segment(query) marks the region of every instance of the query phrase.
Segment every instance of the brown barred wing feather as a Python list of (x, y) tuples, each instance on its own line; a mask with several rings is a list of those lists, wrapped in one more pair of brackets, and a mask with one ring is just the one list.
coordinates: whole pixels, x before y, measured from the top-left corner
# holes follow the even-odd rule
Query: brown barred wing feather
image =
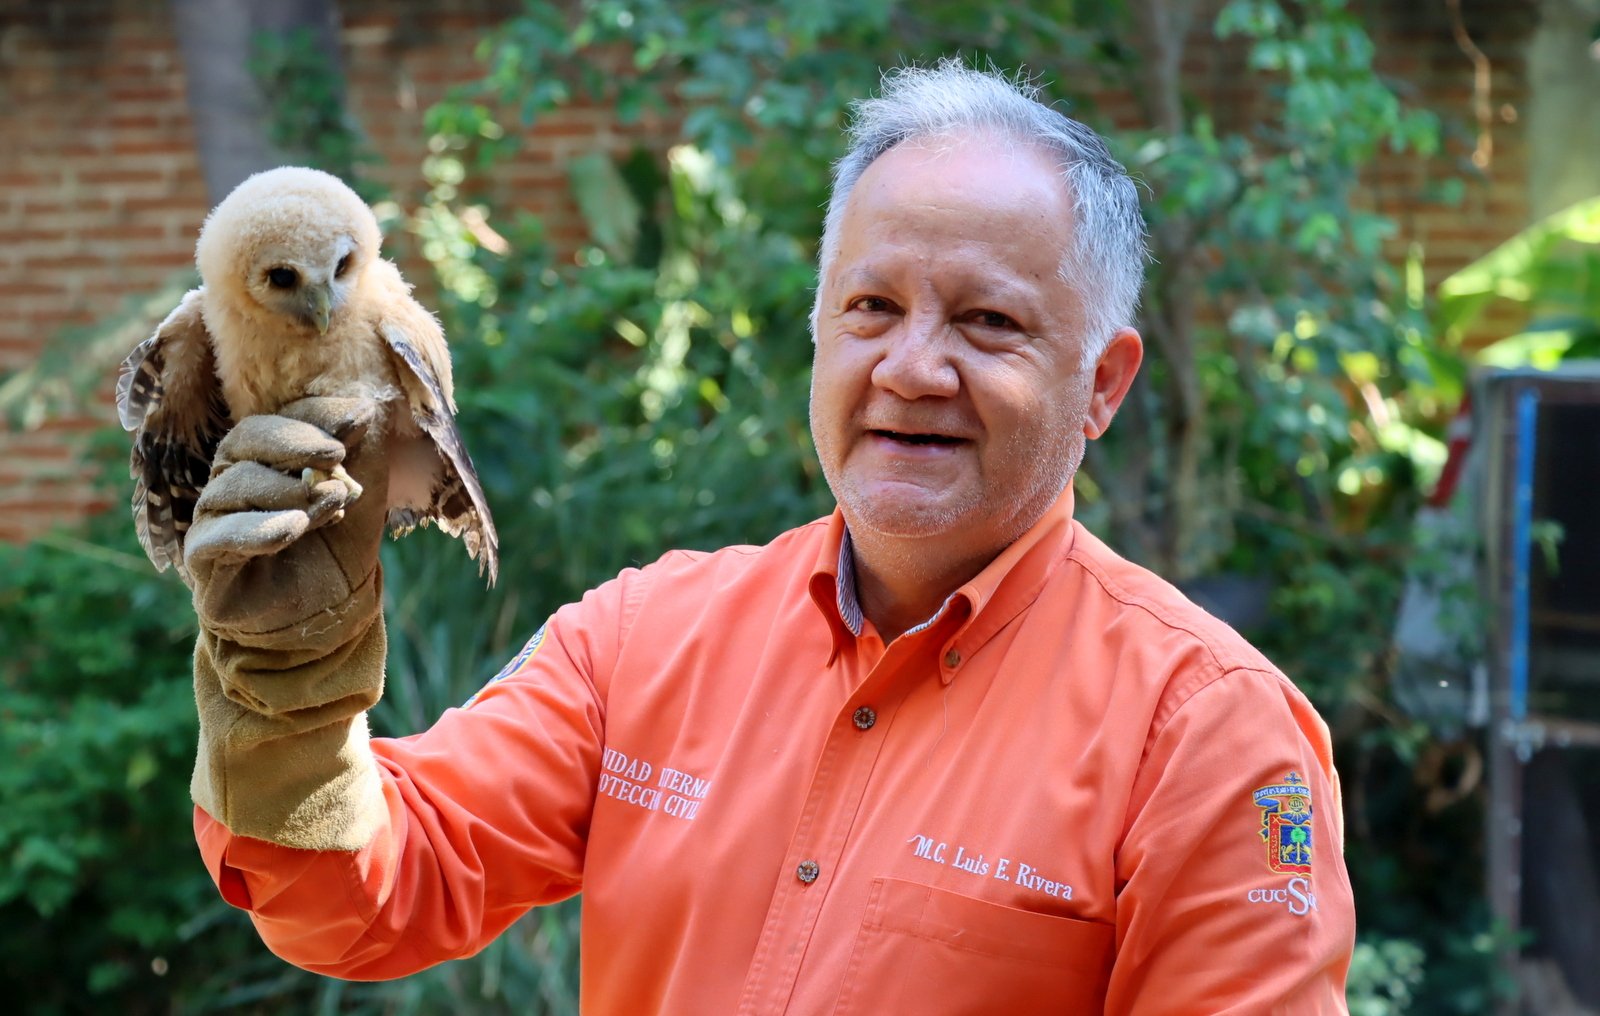
[(129, 470), (135, 482), (132, 507), (137, 537), (159, 572), (172, 565), (184, 576), (182, 545), (199, 493), (206, 483), (216, 445), (228, 427), (228, 416), (216, 375), (210, 341), (200, 314), (201, 289), (189, 292), (177, 308), (125, 359), (117, 385), (117, 410), (123, 426), (134, 434)]
[[(448, 391), (448, 352), (431, 316), (412, 305), (417, 312), (392, 315), (379, 323), (379, 332), (393, 353), (412, 418), (435, 446), (442, 461), (429, 505), (418, 511), (404, 506), (392, 509), (388, 520), (396, 536), (430, 521), (464, 542), (470, 556), (479, 562), (479, 575), (487, 573), (491, 586), (498, 575), (498, 536), (477, 474), (456, 423), (453, 402)], [(435, 356), (445, 356), (442, 381)]]

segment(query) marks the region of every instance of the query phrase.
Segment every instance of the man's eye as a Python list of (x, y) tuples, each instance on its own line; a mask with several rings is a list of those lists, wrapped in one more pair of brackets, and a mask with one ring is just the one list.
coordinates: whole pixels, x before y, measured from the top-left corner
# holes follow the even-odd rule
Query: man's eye
[(1000, 312), (985, 310), (980, 310), (971, 315), (972, 320), (985, 327), (1000, 329), (1015, 329), (1019, 327), (1014, 319)]
[(882, 297), (869, 296), (859, 298), (851, 303), (848, 309), (855, 311), (861, 311), (871, 313), (881, 313), (890, 309), (890, 302)]

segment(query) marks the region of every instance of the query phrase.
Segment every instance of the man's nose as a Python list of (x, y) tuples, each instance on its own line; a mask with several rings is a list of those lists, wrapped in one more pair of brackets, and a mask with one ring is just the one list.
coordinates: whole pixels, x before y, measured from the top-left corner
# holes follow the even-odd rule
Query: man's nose
[(872, 371), (872, 384), (910, 402), (925, 397), (952, 397), (959, 391), (959, 376), (952, 358), (954, 337), (948, 323), (941, 316), (912, 314), (906, 316), (890, 334), (882, 357)]

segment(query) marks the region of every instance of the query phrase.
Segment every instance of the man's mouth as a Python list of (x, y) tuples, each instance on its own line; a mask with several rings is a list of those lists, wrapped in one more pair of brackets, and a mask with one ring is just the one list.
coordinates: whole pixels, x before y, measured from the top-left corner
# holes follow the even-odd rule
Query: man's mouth
[(879, 437), (905, 444), (914, 445), (952, 445), (962, 443), (963, 439), (949, 435), (926, 432), (907, 432), (883, 429), (874, 429), (869, 432)]

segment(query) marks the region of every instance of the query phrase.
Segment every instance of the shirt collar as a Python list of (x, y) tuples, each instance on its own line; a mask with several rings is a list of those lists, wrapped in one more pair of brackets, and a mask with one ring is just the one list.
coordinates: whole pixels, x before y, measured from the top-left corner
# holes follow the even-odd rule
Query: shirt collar
[(843, 524), (842, 516), (836, 508), (835, 515), (839, 518), (843, 532), (838, 542), (837, 573), (835, 584), (835, 601), (839, 617), (853, 636), (861, 636), (864, 617), (858, 598), (854, 565), (853, 543), (847, 525)]
[[(916, 635), (942, 617), (958, 597), (964, 599), (969, 610), (960, 634), (972, 650), (983, 643), (1037, 597), (1051, 571), (1071, 550), (1075, 529), (1073, 523), (1074, 494), (1070, 483), (1051, 507), (1028, 531), (1007, 547), (974, 578), (950, 594), (934, 615), (907, 631), (904, 636)], [(857, 595), (853, 543), (841, 512), (836, 508), (831, 516), (809, 587), (814, 602), (828, 622), (835, 640), (830, 662), (850, 639), (861, 636), (864, 616)]]

